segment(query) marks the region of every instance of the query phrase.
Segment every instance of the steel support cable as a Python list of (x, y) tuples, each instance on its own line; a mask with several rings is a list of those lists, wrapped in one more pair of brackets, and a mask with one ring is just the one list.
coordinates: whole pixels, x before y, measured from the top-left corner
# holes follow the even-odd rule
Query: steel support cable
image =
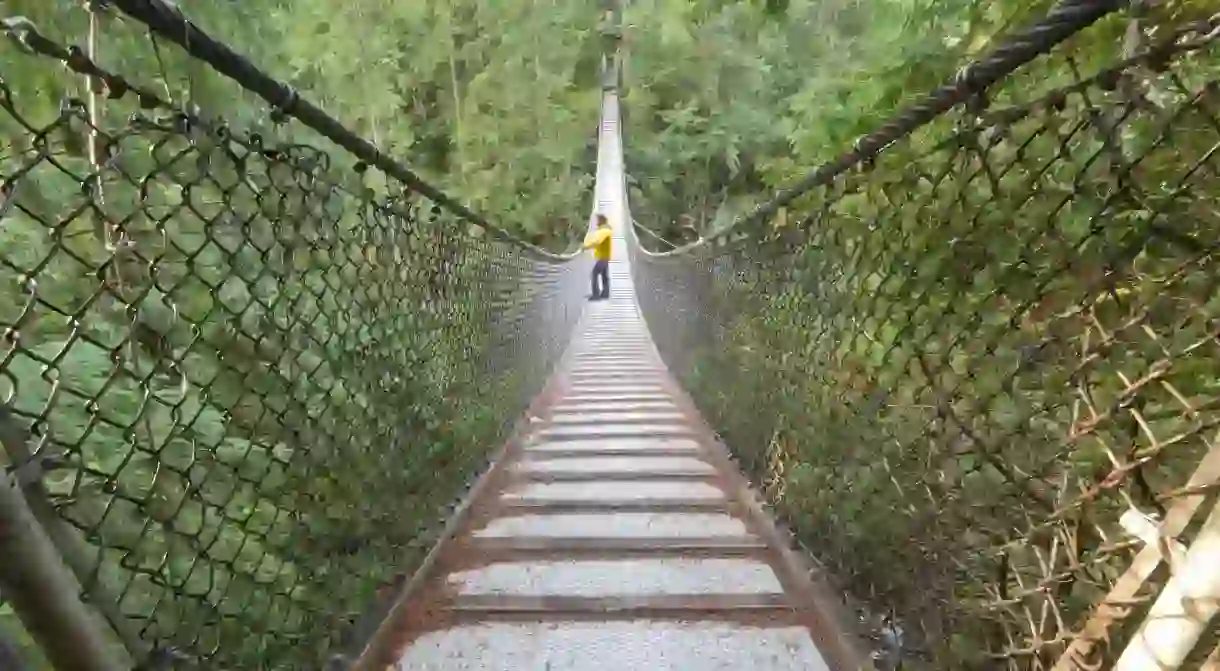
[(487, 231), (495, 237), (515, 245), (537, 256), (554, 261), (567, 261), (579, 256), (579, 248), (560, 255), (547, 251), (525, 241), (497, 226), (429, 183), (408, 167), (388, 156), (303, 97), (292, 87), (276, 80), (229, 47), (211, 37), (174, 7), (160, 0), (113, 0), (112, 4), (125, 14), (144, 24), (157, 35), (173, 42), (193, 57), (207, 63), (217, 71), (257, 95), (281, 113), (294, 118), (349, 152), (362, 161), (382, 171), (466, 221)]
[(1051, 10), (1045, 18), (1007, 40), (988, 56), (976, 61), (956, 74), (951, 80), (901, 112), (879, 128), (857, 141), (852, 149), (817, 168), (799, 181), (780, 189), (774, 197), (736, 220), (713, 235), (666, 252), (654, 253), (641, 249), (641, 253), (652, 256), (682, 255), (699, 246), (716, 244), (743, 227), (766, 219), (813, 189), (826, 184), (845, 172), (870, 161), (886, 148), (955, 107), (979, 96), (1001, 79), (1106, 16), (1129, 5), (1125, 0), (1063, 0)]

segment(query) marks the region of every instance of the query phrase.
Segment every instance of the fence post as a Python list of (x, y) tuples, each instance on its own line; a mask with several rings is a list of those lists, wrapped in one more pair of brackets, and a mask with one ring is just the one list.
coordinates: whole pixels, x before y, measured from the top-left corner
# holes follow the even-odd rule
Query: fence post
[[(1111, 632), (1131, 615), (1129, 605), (1165, 558), (1163, 548), (1156, 544), (1148, 544), (1137, 554), (1124, 574), (1114, 582), (1113, 589), (1096, 605), (1092, 615), (1053, 667), (1051, 671), (1075, 671), (1094, 667), (1100, 643), (1110, 639)], [(1191, 523), (1199, 509), (1205, 502), (1206, 494), (1200, 493), (1177, 498), (1169, 509), (1157, 532), (1162, 538), (1176, 542), (1178, 537)], [(1209, 452), (1204, 456), (1186, 484), (1186, 489), (1202, 492), (1220, 482), (1220, 433), (1218, 433)]]
[[(90, 556), (98, 554), (99, 550), (91, 547), (76, 528), (58, 514), (38, 474), (19, 478), (26, 506), (41, 526), (42, 531), (55, 548), (80, 585), (87, 585), (93, 580), (97, 559)], [(130, 659), (141, 658), (148, 653), (150, 646), (141, 639), (138, 626), (123, 617), (116, 597), (102, 584), (95, 581), (90, 589), (91, 595), (90, 604), (113, 629), (119, 641), (125, 648)], [(0, 401), (0, 466), (7, 461), (18, 468), (34, 464), (36, 457), (29, 447), (30, 439), (28, 432), (18, 421), (7, 404)]]
[(89, 609), (80, 599), (73, 576), (64, 565), (55, 547), (44, 533), (26, 502), (15, 474), (9, 473), (0, 481), (0, 558), (0, 591), (10, 603), (26, 628), (39, 644), (54, 667), (60, 671), (121, 671), (122, 667), (114, 658), (106, 638)]
[(1215, 569), (1220, 560), (1220, 503), (1217, 503), (1199, 531), (1180, 566), (1171, 566), (1173, 574), (1154, 604), (1141, 628), (1115, 665), (1115, 671), (1141, 671), (1145, 669), (1172, 671), (1181, 667), (1220, 607), (1220, 573)]

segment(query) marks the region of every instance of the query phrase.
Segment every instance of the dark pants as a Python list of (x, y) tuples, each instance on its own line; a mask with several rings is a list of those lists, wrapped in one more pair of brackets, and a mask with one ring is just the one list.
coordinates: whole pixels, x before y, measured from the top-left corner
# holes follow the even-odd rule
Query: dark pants
[[(597, 260), (593, 267), (591, 279), (592, 286), (591, 297), (604, 299), (609, 298), (609, 284), (608, 261), (604, 260)], [(599, 277), (601, 280), (601, 289), (599, 293)]]

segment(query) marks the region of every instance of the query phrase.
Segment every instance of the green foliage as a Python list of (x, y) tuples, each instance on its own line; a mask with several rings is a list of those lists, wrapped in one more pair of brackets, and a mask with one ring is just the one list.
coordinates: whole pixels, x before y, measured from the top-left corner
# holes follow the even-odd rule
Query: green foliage
[[(274, 76), (292, 85), (333, 116), (395, 158), (405, 162), (478, 211), (492, 213), (497, 224), (541, 244), (563, 250), (584, 229), (592, 166), (586, 155), (600, 100), (596, 84), (600, 48), (597, 14), (584, 3), (556, 0), (488, 4), (467, 0), (439, 3), (402, 3), (385, 0), (348, 4), (319, 0), (251, 4), (204, 0), (181, 4), (190, 19)], [(175, 100), (198, 105), (204, 116), (221, 118), (235, 126), (270, 132), (261, 102), (163, 43), (158, 48), (134, 22), (108, 12), (98, 23), (98, 61), (138, 83), (149, 85)], [(5, 14), (26, 16), (48, 35), (84, 47), (88, 28), (88, 13), (74, 1), (14, 0), (6, 5)], [(48, 72), (31, 72), (8, 83), (38, 96), (52, 110), (67, 92), (83, 97), (80, 80)], [(301, 139), (313, 140), (306, 131), (293, 130)]]
[(680, 226), (693, 226), (703, 233), (724, 224), (772, 189), (834, 155), (912, 95), (925, 90), (958, 63), (961, 49), (949, 47), (963, 40), (973, 9), (965, 0), (932, 3), (915, 1), (797, 0), (786, 3), (728, 3), (712, 1), (641, 0), (631, 4), (626, 17), (629, 25), (626, 106), (627, 164), (637, 185), (637, 217), (654, 222), (673, 237), (683, 237)]
[[(122, 620), (138, 623), (144, 638), (230, 668), (312, 668), (365, 607), (415, 566), (453, 499), (548, 372), (577, 309), (567, 293), (534, 302), (525, 277), (569, 285), (568, 267), (550, 265), (473, 232), (381, 176), (354, 174), (351, 159), (299, 126), (270, 122), (264, 104), (129, 21), (104, 13), (96, 23), (97, 62), (168, 99), (235, 128), (237, 140), (111, 99), (98, 107), (109, 163), (92, 188), (85, 79), (0, 43), (0, 177), (13, 181), (0, 220), (0, 389), (53, 467), (41, 485), (92, 553), (86, 591), (112, 596)], [(1182, 352), (1216, 308), (1208, 273), (1171, 273), (1183, 244), (1216, 227), (1202, 168), (1186, 192), (1171, 186), (1213, 147), (1214, 119), (1182, 120), (1173, 142), (1158, 146), (1159, 117), (1141, 113), (1113, 137), (1081, 132), (1064, 147), (1031, 116), (984, 150), (940, 121), (890, 152), (869, 178), (844, 177), (754, 230), (721, 258), (699, 258), (703, 286), (665, 278), (665, 296), (695, 296), (712, 348), (663, 343), (701, 403), (744, 459), (800, 533), (842, 558), (834, 567), (855, 592), (919, 615), (939, 597), (922, 633), (958, 662), (997, 640), (973, 617), (993, 595), (960, 575), (992, 575), (998, 552), (1024, 572), (1037, 566), (1036, 548), (1005, 544), (1024, 502), (1052, 485), (1016, 482), (1060, 450), (1079, 417), (1065, 414), (1084, 358), (1098, 409), (1127, 402), (1120, 373), (1147, 371), (1160, 352)], [(585, 225), (601, 59), (618, 44), (626, 51), (626, 156), (637, 215), (672, 240), (708, 234), (783, 184), (836, 154), (989, 47), (1003, 31), (1043, 15), (1053, 0), (639, 0), (621, 8), (562, 0), (445, 3), (194, 0), (181, 6), (194, 21), (379, 146), (513, 232), (559, 250)], [(1128, 24), (1116, 19), (1087, 32), (992, 93), (993, 107), (1018, 104), (1115, 60)], [(1130, 423), (1109, 422), (1057, 466), (1064, 481), (1087, 483), (1123, 444), (1134, 457), (1155, 456)], [(51, 39), (85, 45), (91, 28), (87, 11), (69, 0), (8, 0), (5, 15), (24, 15)], [(1192, 353), (1161, 375), (1183, 399), (1215, 398), (1214, 358)], [(1157, 435), (1199, 428), (1181, 422), (1164, 387), (1140, 398)], [(1139, 155), (1140, 200), (1095, 217), (1114, 190), (1122, 161)], [(1208, 0), (1162, 2), (1144, 27), (1171, 26), (1212, 11)], [(1162, 110), (1187, 104), (1173, 79), (1141, 73), (1142, 96)], [(1217, 77), (1214, 51), (1184, 57), (1180, 71), (1189, 88)], [(1077, 617), (1095, 600), (1091, 575), (1057, 597)], [(1153, 486), (1180, 484), (1193, 453), (1150, 476)], [(1075, 99), (1058, 110), (1065, 124), (1085, 120), (1092, 103)], [(1144, 339), (1129, 322), (1143, 307), (1155, 337)], [(985, 500), (993, 505), (963, 513), (954, 503)], [(987, 178), (988, 164), (1026, 166)], [(256, 152), (249, 132), (283, 155)], [(1098, 345), (1117, 334), (1130, 346)], [(1118, 158), (1090, 160), (1117, 145)]]
[[(28, 436), (4, 440), (4, 465), (34, 450), (48, 469), (32, 497), (47, 497), (71, 528), (56, 538), (88, 595), (138, 657), (152, 645), (176, 649), (190, 668), (318, 668), (345, 640), (352, 622), (414, 570), (445, 520), (446, 510), (506, 433), (563, 349), (584, 283), (570, 265), (549, 261), (472, 229), (469, 223), (379, 175), (362, 175), (303, 127), (269, 122), (266, 109), (231, 83), (114, 15), (98, 19), (97, 62), (168, 101), (195, 106), (205, 122), (185, 125), (168, 109), (140, 109), (133, 95), (101, 98), (94, 118), (83, 79), (49, 59), (0, 41), (0, 185), (0, 343), (0, 397)], [(478, 4), (427, 9), (384, 4), (349, 11), (324, 3), (265, 8), (217, 2), (191, 8), (192, 17), (303, 90), (339, 117), (400, 154), (443, 145), (427, 138), (460, 138), (454, 160), (426, 156), (422, 167), (480, 206), (534, 222), (511, 230), (564, 245), (567, 224), (540, 229), (551, 211), (569, 214), (583, 199), (581, 177), (554, 134), (588, 135), (594, 84), (571, 81), (571, 62), (589, 29), (571, 26), (548, 6), (514, 5), (497, 14)], [(85, 44), (90, 18), (74, 4), (15, 3), (44, 36)], [(491, 29), (497, 21), (536, 21), (538, 30), (513, 41)], [(402, 101), (425, 83), (436, 87), (435, 110)], [(526, 77), (539, 81), (531, 92), (497, 85), (496, 77)], [(534, 281), (553, 280), (547, 302), (534, 300)], [(559, 115), (548, 96), (567, 94)], [(567, 36), (541, 47), (542, 32)], [(318, 41), (337, 45), (319, 61)], [(228, 121), (226, 134), (208, 121)]]
[[(1131, 17), (1118, 14), (1000, 81), (981, 116), (959, 108), (887, 148), (876, 160), (819, 185), (768, 220), (754, 219), (680, 256), (633, 258), (636, 287), (658, 348), (779, 514), (849, 592), (876, 613), (894, 616), (906, 631), (907, 668), (1050, 668), (1132, 560), (1120, 516), (1131, 509), (1159, 516), (1177, 502), (1202, 456), (1215, 451), (1220, 404), (1215, 324), (1220, 311), (1215, 233), (1219, 228), (1214, 152), (1220, 140), (1216, 101), (1220, 86), (1220, 43), (1177, 34), (1186, 45), (1094, 78), (1121, 61)], [(1141, 602), (1094, 652), (1099, 665), (1124, 646), (1161, 583), (1158, 576), (1142, 586)], [(1166, 40), (1201, 11), (1194, 3), (1168, 3), (1135, 26)]]
[[(875, 129), (904, 106), (950, 79), (960, 66), (994, 46), (996, 37), (1044, 17), (1053, 0), (792, 0), (786, 3), (660, 0), (636, 0), (626, 9), (625, 148), (636, 219), (672, 239), (692, 240), (693, 229), (705, 234), (724, 225), (778, 189), (846, 151), (860, 137)], [(1070, 47), (1079, 67), (1089, 68), (1113, 56), (1122, 43), (1123, 27), (1113, 25), (1073, 41)], [(1147, 20), (1153, 26), (1209, 17), (1206, 1), (1177, 0), (1161, 4)], [(1066, 83), (1071, 72), (1052, 68), (1044, 71), (1049, 86)], [(1011, 103), (1026, 98), (1023, 91), (1006, 90), (995, 102)]]

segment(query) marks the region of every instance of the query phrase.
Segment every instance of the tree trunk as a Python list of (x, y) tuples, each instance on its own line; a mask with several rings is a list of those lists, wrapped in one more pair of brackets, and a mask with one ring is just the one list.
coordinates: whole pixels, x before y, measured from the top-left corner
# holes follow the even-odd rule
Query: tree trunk
[(454, 131), (458, 168), (458, 175), (461, 182), (465, 185), (466, 159), (466, 148), (465, 135), (463, 129), (463, 108), (460, 83), (457, 66), (457, 52), (459, 47), (454, 30), (454, 18), (452, 5), (447, 16), (450, 45), (448, 61), (454, 110)]

